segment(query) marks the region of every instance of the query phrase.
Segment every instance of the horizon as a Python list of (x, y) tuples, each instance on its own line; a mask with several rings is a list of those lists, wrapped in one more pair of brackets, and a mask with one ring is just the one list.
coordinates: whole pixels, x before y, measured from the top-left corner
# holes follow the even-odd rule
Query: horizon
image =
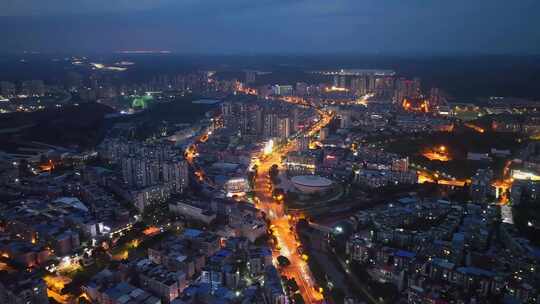
[(336, 52), (331, 51), (321, 52), (250, 52), (252, 53), (242, 52), (183, 52), (172, 50), (134, 50), (90, 51), (43, 51), (31, 50), (9, 51), (0, 51), (0, 56), (10, 56), (33, 55), (62, 56), (102, 56), (107, 55), (140, 56), (161, 56), (224, 57), (252, 57), (256, 56), (267, 57), (306, 57), (329, 56), (358, 57), (375, 57), (398, 58), (427, 58), (431, 57), (440, 58), (463, 57), (536, 57), (540, 56), (540, 51), (536, 52), (439, 52), (363, 52), (350, 51)]
[(184, 54), (318, 54), (341, 53), (381, 54), (540, 54), (540, 22), (535, 14), (540, 8), (540, 1), (528, 0), (511, 3), (502, 0), (469, 2), (464, 0), (449, 2), (398, 1), (392, 0), (379, 1), (367, 0), (360, 1), (342, 0), (329, 3), (321, 0), (277, 1), (259, 1), (255, 4), (245, 0), (223, 2), (214, 0), (194, 1), (147, 0), (124, 1), (58, 1), (54, 3), (31, 0), (24, 3), (10, 1), (0, 4), (0, 37), (4, 42), (0, 48), (0, 53), (30, 51), (47, 52), (111, 52), (123, 50), (164, 50)]

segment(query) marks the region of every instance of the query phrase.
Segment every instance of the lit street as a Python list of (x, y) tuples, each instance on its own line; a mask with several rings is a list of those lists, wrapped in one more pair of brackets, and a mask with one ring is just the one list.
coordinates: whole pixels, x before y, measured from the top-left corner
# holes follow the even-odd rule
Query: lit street
[[(276, 203), (272, 197), (271, 183), (268, 174), (270, 167), (274, 164), (280, 164), (282, 156), (294, 147), (295, 143), (294, 140), (277, 151), (275, 151), (263, 158), (258, 166), (258, 172), (255, 185), (255, 190), (258, 200), (256, 207), (265, 212), (270, 220), (273, 229), (273, 233), (278, 242), (273, 253), (274, 262), (279, 255), (287, 257), (292, 264), (281, 269), (281, 274), (288, 277), (295, 279), (300, 289), (300, 291), (306, 303), (319, 303), (323, 301), (323, 295), (316, 289), (317, 287), (307, 264), (297, 249), (300, 244), (297, 240), (294, 232), (288, 218), (285, 214), (283, 203)], [(310, 128), (306, 133), (312, 136), (331, 121), (331, 116), (321, 112), (323, 116), (321, 120)]]

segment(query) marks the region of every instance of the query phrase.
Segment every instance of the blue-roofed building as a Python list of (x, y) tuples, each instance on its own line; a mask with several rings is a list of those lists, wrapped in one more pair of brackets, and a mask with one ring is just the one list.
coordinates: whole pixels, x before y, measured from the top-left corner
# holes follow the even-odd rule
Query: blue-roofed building
[(406, 197), (404, 198), (398, 199), (398, 202), (403, 205), (407, 205), (414, 204), (418, 202), (418, 200), (419, 199), (410, 197)]
[(394, 253), (394, 266), (400, 268), (406, 267), (416, 256), (417, 255), (413, 252), (403, 250), (399, 250)]
[(395, 255), (395, 256), (407, 258), (413, 258), (417, 255), (413, 252), (403, 250), (399, 250), (393, 254)]
[(433, 258), (431, 262), (431, 266), (429, 276), (433, 279), (443, 280), (447, 280), (451, 277), (454, 270), (455, 264), (443, 259), (437, 258)]
[(460, 267), (456, 269), (458, 270), (457, 271), (462, 273), (476, 276), (480, 276), (491, 277), (495, 275), (493, 272), (479, 268), (475, 267)]
[(189, 229), (185, 229), (183, 233), (184, 236), (190, 238), (196, 238), (203, 233), (203, 231), (195, 229), (193, 229), (187, 228)]
[(231, 256), (232, 254), (232, 252), (226, 249), (222, 249), (217, 252), (217, 253), (210, 257), (210, 263), (215, 264), (222, 266), (227, 262), (227, 258)]

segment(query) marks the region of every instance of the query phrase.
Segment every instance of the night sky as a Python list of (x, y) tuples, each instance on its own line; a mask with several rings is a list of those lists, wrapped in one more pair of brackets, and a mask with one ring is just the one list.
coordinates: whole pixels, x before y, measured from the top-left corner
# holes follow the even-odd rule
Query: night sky
[(344, 52), (392, 54), (455, 54), (507, 53), (518, 54), (540, 53), (540, 1), (534, 0), (303, 0), (1, 0), (0, 5), (0, 52), (40, 51), (45, 52), (106, 52), (124, 50), (167, 50), (182, 53), (249, 54), (266, 53), (315, 53)]

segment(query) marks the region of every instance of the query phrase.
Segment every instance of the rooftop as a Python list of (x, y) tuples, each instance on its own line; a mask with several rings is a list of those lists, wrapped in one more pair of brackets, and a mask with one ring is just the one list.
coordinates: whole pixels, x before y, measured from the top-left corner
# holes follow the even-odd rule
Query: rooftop
[(299, 176), (294, 176), (291, 180), (294, 184), (303, 186), (312, 187), (327, 187), (331, 186), (333, 182), (330, 180), (326, 178), (320, 176), (314, 175), (303, 175)]

